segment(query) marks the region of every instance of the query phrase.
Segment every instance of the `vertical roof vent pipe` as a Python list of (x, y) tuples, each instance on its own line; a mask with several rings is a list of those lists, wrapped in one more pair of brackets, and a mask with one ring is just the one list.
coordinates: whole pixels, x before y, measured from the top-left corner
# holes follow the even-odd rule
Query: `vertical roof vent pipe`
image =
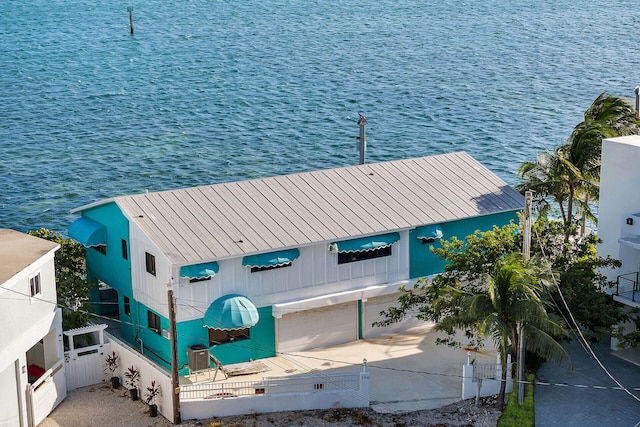
[(358, 124), (360, 128), (357, 147), (359, 152), (360, 156), (359, 164), (365, 164), (366, 142), (366, 126), (368, 123), (364, 115), (358, 112), (359, 117)]

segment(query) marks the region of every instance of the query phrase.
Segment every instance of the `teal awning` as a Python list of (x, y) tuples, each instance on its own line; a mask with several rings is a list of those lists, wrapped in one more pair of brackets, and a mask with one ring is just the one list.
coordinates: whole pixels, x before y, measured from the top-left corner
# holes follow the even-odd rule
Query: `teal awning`
[(73, 222), (69, 228), (69, 235), (74, 239), (86, 247), (90, 247), (106, 245), (106, 227), (90, 218), (86, 217), (81, 217)]
[(213, 329), (222, 330), (235, 330), (248, 328), (254, 325), (258, 322), (259, 318), (258, 312), (254, 304), (246, 297), (236, 294), (230, 294), (217, 299), (210, 305), (205, 314), (203, 321), (203, 326)]
[(243, 259), (242, 265), (246, 267), (275, 267), (285, 265), (290, 263), (299, 257), (300, 253), (298, 249), (289, 249), (289, 250), (246, 256)]
[(198, 264), (185, 266), (180, 267), (180, 277), (184, 278), (193, 279), (202, 279), (214, 276), (219, 270), (218, 262), (212, 262)]
[(350, 252), (361, 252), (379, 249), (391, 246), (401, 238), (398, 232), (381, 235), (342, 241), (334, 243), (337, 247), (339, 253)]
[(433, 225), (429, 225), (418, 227), (416, 230), (418, 239), (428, 241), (434, 241), (443, 237), (443, 233), (441, 227), (435, 224)]

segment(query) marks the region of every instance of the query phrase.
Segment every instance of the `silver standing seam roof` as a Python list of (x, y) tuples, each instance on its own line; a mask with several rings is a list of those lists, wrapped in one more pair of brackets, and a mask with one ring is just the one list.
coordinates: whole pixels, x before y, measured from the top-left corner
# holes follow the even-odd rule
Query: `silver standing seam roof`
[(182, 265), (221, 259), (409, 229), (414, 227), (521, 209), (524, 203), (522, 196), (464, 151), (447, 154), (346, 167), (158, 192), (112, 198), (129, 219), (142, 228), (174, 264)]

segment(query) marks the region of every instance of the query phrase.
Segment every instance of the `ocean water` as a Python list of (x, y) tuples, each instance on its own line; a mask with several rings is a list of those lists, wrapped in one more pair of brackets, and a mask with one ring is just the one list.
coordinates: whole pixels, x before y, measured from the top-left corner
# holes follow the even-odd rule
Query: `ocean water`
[[(638, 42), (640, 10), (633, 1), (555, 0), (418, 1), (396, 0), (260, 0), (132, 0), (125, 2), (109, 0), (5, 0), (0, 11), (0, 226), (26, 231), (46, 226), (64, 234), (75, 217), (69, 210), (107, 197), (357, 164), (358, 111), (367, 116), (367, 162), (373, 162), (465, 150), (513, 186), (518, 183), (517, 169), (521, 163), (564, 142), (589, 105), (602, 92), (631, 97), (640, 81)], [(129, 34), (128, 6), (133, 6), (135, 35)]]

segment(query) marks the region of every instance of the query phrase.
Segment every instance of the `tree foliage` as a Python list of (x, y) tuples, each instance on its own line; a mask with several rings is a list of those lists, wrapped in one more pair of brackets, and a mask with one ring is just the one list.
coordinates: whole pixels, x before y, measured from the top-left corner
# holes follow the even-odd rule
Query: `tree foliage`
[(62, 307), (63, 326), (64, 330), (85, 326), (88, 319), (89, 304), (88, 300), (89, 292), (93, 287), (86, 282), (86, 269), (84, 248), (77, 242), (71, 239), (66, 239), (54, 231), (43, 228), (30, 232), (28, 234), (57, 243), (61, 246), (55, 253), (55, 270), (58, 305)]

